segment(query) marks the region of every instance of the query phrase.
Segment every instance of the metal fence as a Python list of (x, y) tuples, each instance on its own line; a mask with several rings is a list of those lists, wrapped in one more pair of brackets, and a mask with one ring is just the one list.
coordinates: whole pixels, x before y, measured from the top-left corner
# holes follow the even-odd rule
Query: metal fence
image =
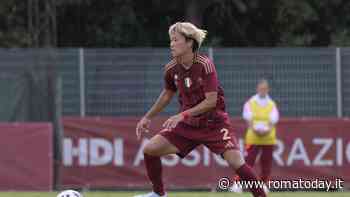
[[(279, 106), (282, 115), (291, 117), (312, 116), (325, 117), (350, 116), (350, 48), (204, 48), (202, 52), (213, 58), (221, 82), (225, 92), (228, 110), (232, 116), (240, 116), (244, 102), (255, 93), (256, 82), (261, 78), (267, 78), (271, 84), (271, 95), (276, 101)], [(2, 72), (29, 65), (37, 66), (38, 73), (40, 73), (41, 65), (53, 65), (63, 82), (63, 115), (100, 116), (131, 116), (144, 114), (151, 106), (159, 94), (163, 85), (163, 72), (162, 68), (169, 60), (169, 50), (163, 48), (95, 49), (69, 48), (71, 49), (52, 49), (48, 50), (40, 49), (0, 49), (0, 68)], [(168, 114), (176, 113), (178, 109), (176, 98), (163, 113)]]

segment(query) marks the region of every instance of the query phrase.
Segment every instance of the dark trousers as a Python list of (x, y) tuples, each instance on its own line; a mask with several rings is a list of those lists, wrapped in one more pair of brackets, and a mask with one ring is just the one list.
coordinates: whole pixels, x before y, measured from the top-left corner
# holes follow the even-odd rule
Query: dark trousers
[(273, 152), (275, 145), (246, 145), (246, 153), (245, 160), (248, 165), (252, 167), (253, 167), (256, 161), (257, 156), (260, 154), (261, 174), (261, 180), (265, 182), (266, 183), (270, 180), (271, 168), (272, 168)]

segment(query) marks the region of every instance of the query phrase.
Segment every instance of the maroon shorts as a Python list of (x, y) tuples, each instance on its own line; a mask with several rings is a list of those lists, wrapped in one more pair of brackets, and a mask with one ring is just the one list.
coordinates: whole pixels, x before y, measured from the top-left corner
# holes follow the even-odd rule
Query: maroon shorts
[(170, 131), (164, 128), (159, 134), (166, 138), (169, 142), (178, 148), (179, 152), (177, 155), (182, 158), (183, 158), (199, 145), (205, 145), (210, 150), (215, 153), (221, 155), (226, 151), (232, 149), (239, 150), (238, 144), (231, 125), (226, 123), (218, 125), (212, 127), (198, 128), (189, 126), (183, 123), (179, 123), (174, 129)]

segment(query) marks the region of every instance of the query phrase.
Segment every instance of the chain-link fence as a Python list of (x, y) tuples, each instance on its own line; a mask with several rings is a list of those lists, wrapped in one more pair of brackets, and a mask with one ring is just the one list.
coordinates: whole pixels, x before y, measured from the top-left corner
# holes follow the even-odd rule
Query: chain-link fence
[(273, 49), (218, 49), (214, 50), (214, 59), (227, 96), (228, 104), (230, 111), (233, 115), (238, 115), (241, 113), (243, 104), (251, 95), (255, 93), (257, 80), (264, 78), (268, 79), (271, 85), (271, 96), (275, 99), (279, 106), (281, 113), (286, 116), (337, 116), (336, 81), (336, 74), (335, 49), (307, 49), (303, 48), (293, 49), (281, 49), (275, 48)]
[[(0, 49), (0, 55), (1, 59), (0, 64), (1, 73), (0, 78), (3, 82), (9, 82), (9, 77), (19, 76), (29, 69), (32, 76), (39, 76), (43, 73), (53, 76), (60, 76), (62, 82), (63, 106), (63, 115), (101, 116), (128, 116), (143, 115), (151, 106), (158, 96), (163, 85), (163, 67), (170, 59), (169, 50), (165, 48), (138, 48), (116, 49), (87, 49), (72, 48), (68, 49)], [(214, 59), (217, 69), (218, 75), (225, 92), (228, 112), (233, 116), (240, 116), (244, 102), (255, 93), (256, 82), (263, 77), (271, 82), (271, 95), (278, 104), (282, 115), (291, 117), (312, 116), (324, 117), (329, 116), (350, 116), (350, 48), (279, 48), (206, 48), (201, 51)], [(164, 113), (168, 114), (177, 113), (177, 99), (174, 99)], [(3, 91), (1, 98), (4, 104), (10, 89), (7, 93)], [(45, 85), (46, 81), (33, 80), (33, 84)], [(42, 91), (43, 96), (48, 93)], [(32, 105), (36, 104), (33, 100)]]

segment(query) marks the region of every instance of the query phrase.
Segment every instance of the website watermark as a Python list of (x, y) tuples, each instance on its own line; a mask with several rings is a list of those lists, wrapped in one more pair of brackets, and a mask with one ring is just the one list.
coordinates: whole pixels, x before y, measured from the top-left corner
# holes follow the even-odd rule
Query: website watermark
[(265, 183), (262, 181), (233, 181), (226, 177), (222, 177), (218, 183), (218, 187), (222, 190), (229, 190), (232, 186), (239, 187), (243, 189), (247, 189), (262, 188), (267, 187), (268, 189), (279, 190), (291, 189), (296, 190), (323, 190), (328, 191), (340, 189), (343, 189), (344, 180), (338, 178), (334, 180), (317, 179), (305, 179), (299, 178), (301, 179), (287, 180), (271, 180)]

